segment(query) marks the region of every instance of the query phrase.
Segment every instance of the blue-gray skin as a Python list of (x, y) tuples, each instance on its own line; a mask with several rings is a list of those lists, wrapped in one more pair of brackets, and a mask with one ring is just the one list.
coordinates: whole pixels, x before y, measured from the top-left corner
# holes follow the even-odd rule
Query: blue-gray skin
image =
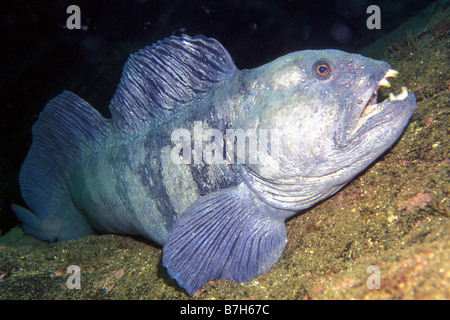
[[(397, 75), (387, 63), (335, 50), (307, 51), (294, 52), (253, 70), (237, 70), (227, 52), (217, 41), (200, 36), (192, 38), (185, 35), (166, 39), (131, 56), (124, 69), (121, 81), (110, 105), (112, 119), (105, 119), (86, 102), (71, 92), (65, 92), (49, 102), (33, 128), (33, 143), (22, 167), (19, 180), (23, 197), (31, 210), (12, 205), (28, 234), (49, 241), (68, 239), (90, 234), (95, 231), (142, 235), (163, 245), (163, 266), (191, 296), (207, 281), (221, 278), (247, 281), (266, 271), (279, 259), (286, 242), (285, 220), (298, 212), (335, 193), (391, 146), (399, 138), (415, 108), (415, 96), (404, 89), (402, 93), (376, 104), (376, 92), (380, 86), (390, 86), (385, 78)], [(176, 164), (171, 155), (174, 145), (170, 136), (177, 128), (193, 129), (196, 120), (205, 127), (218, 129), (225, 134), (226, 129), (268, 129), (282, 136), (277, 153), (261, 154), (258, 163), (210, 164)]]

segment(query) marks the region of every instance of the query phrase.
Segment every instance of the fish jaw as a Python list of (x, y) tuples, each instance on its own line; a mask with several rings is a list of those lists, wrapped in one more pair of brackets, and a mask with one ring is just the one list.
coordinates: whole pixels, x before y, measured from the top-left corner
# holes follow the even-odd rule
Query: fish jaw
[(357, 99), (360, 103), (353, 106), (351, 114), (352, 118), (347, 121), (347, 126), (344, 125), (345, 130), (341, 131), (337, 139), (339, 148), (352, 150), (357, 149), (360, 151), (352, 151), (373, 161), (399, 138), (407, 124), (415, 109), (416, 105), (416, 98), (414, 94), (409, 92), (407, 87), (403, 86), (399, 94), (395, 94), (390, 92), (388, 97), (382, 101), (379, 101), (378, 92), (381, 87), (390, 88), (391, 86), (388, 78), (396, 78), (399, 72), (389, 68), (380, 79), (371, 79), (372, 83), (365, 92), (363, 98)]

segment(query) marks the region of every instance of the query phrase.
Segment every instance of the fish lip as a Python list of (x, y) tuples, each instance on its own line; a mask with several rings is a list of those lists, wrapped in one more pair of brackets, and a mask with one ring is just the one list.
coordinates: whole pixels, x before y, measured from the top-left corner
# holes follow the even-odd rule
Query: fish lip
[(392, 113), (389, 107), (394, 102), (402, 102), (400, 103), (395, 103), (396, 106), (409, 105), (415, 105), (414, 102), (409, 103), (410, 99), (407, 99), (411, 96), (415, 98), (414, 94), (408, 92), (407, 87), (402, 87), (402, 92), (396, 96), (391, 92), (388, 98), (382, 101), (377, 103), (378, 96), (378, 92), (381, 87), (386, 87), (390, 89), (391, 85), (387, 79), (390, 78), (395, 78), (400, 73), (397, 71), (389, 68), (379, 80), (365, 92), (372, 94), (366, 99), (362, 108), (360, 107), (355, 111), (356, 118), (347, 132), (349, 138), (356, 134), (365, 126), (366, 122), (370, 119), (374, 120), (378, 114)]
[(377, 82), (375, 87), (373, 88), (372, 89), (372, 93), (368, 100), (366, 102), (364, 106), (361, 111), (361, 116), (364, 114), (368, 107), (368, 106), (372, 105), (372, 102), (377, 100), (378, 96), (378, 92), (381, 87), (383, 87), (390, 88), (391, 86), (390, 81), (389, 83), (388, 78), (395, 78), (398, 76), (399, 72), (393, 69), (389, 68), (384, 74), (382, 78)]
[(371, 131), (378, 126), (390, 123), (399, 119), (410, 118), (415, 109), (416, 103), (416, 98), (414, 94), (409, 92), (407, 96), (400, 100), (391, 100), (387, 98), (382, 102), (375, 104), (379, 111), (373, 114), (363, 115), (359, 120), (356, 127), (353, 130), (349, 136), (349, 140), (355, 139)]

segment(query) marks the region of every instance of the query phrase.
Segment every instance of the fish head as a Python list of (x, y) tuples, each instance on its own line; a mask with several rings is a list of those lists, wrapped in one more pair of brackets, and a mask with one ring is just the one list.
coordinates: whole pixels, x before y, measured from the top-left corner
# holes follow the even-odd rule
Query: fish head
[(399, 95), (390, 94), (384, 101), (377, 101), (379, 87), (391, 87), (388, 78), (397, 76), (398, 72), (392, 69), (387, 62), (374, 60), (357, 54), (352, 54), (336, 50), (306, 50), (289, 54), (250, 72), (252, 79), (257, 82), (258, 92), (254, 100), (254, 110), (247, 113), (247, 118), (257, 119), (256, 128), (271, 131), (272, 143), (268, 155), (262, 155), (258, 164), (246, 166), (247, 170), (267, 181), (274, 181), (278, 184), (300, 182), (307, 178), (323, 179), (327, 185), (342, 185), (349, 181), (395, 143), (403, 131), (416, 106), (415, 96), (404, 87)]

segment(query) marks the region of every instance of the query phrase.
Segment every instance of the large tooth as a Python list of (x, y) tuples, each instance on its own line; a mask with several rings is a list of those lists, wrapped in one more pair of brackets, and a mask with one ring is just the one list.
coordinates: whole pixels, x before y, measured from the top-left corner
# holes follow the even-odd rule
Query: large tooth
[(384, 78), (393, 77), (393, 78), (398, 77), (396, 76), (400, 73), (398, 71), (391, 69), (389, 69), (384, 77)]
[(408, 95), (408, 91), (407, 87), (403, 86), (402, 89), (402, 93), (401, 93), (398, 95), (396, 97), (397, 100), (401, 100), (405, 99)]
[(408, 91), (407, 87), (403, 86), (402, 88), (402, 92), (398, 95), (396, 97), (393, 93), (389, 93), (389, 99), (390, 101), (401, 100), (405, 99), (408, 95)]
[(378, 86), (383, 86), (389, 88), (390, 88), (391, 84), (389, 82), (386, 78), (383, 78), (383, 80), (382, 78), (378, 84)]

